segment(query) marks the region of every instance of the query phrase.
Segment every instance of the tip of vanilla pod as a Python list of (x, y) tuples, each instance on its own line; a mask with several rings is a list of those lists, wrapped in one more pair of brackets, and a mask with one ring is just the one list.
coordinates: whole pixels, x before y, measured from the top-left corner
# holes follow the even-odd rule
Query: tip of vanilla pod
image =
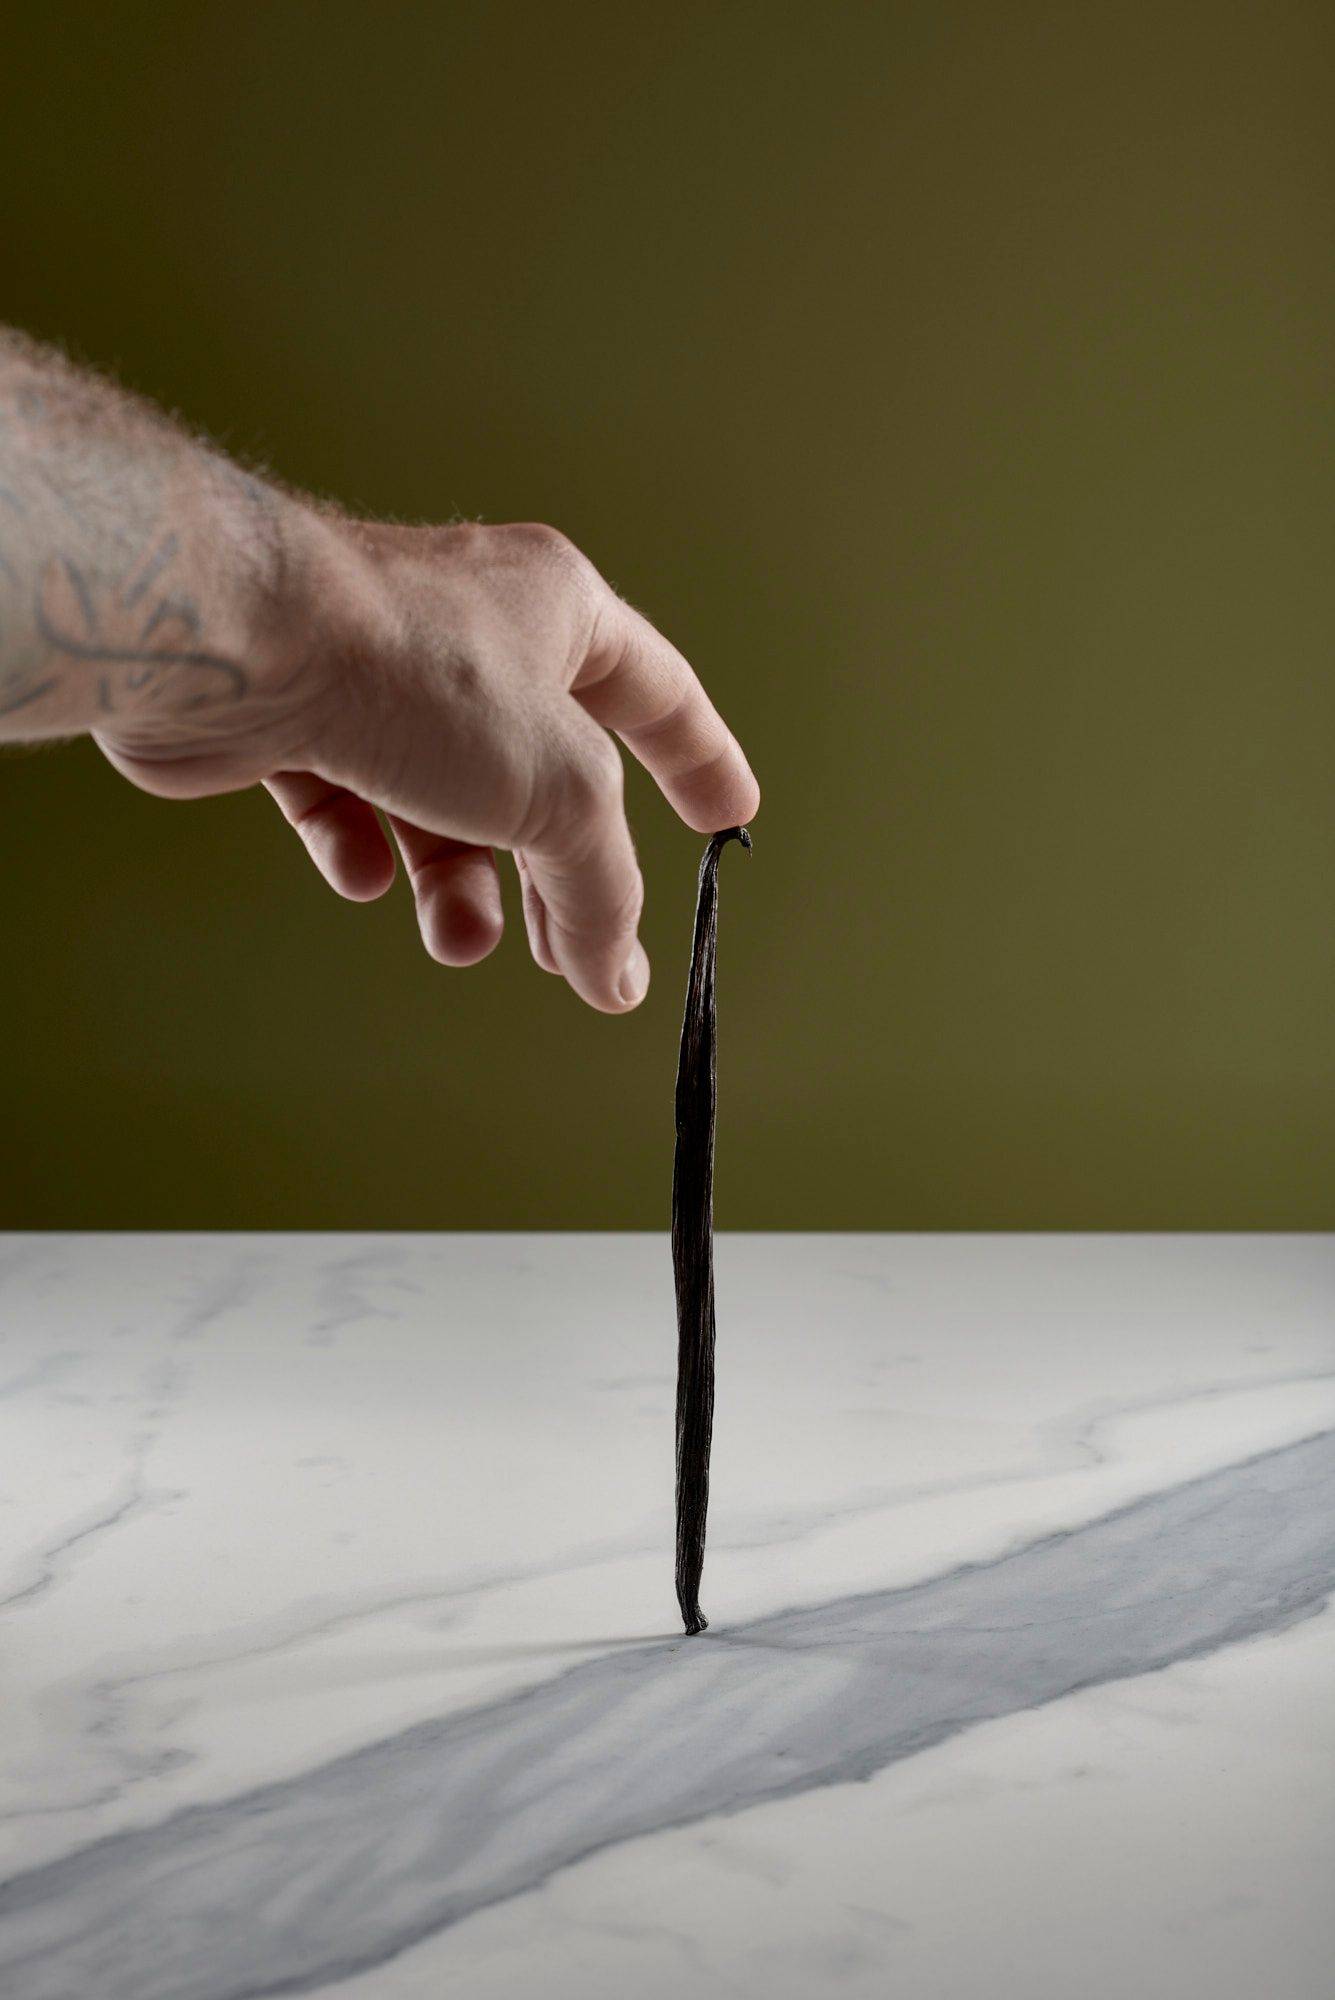
[(707, 852), (719, 853), (724, 845), (736, 839), (749, 854), (752, 850), (752, 839), (748, 826), (742, 825), (722, 830), (711, 837)]

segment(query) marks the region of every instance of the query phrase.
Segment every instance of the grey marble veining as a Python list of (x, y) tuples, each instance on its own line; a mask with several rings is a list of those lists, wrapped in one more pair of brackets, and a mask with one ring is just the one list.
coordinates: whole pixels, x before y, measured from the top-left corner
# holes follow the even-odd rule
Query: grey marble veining
[(153, 1828), (110, 1837), (0, 1888), (0, 1972), (30, 2000), (243, 2000), (322, 1987), (383, 1962), (483, 1906), (534, 1888), (553, 1872), (614, 1843), (823, 1786), (860, 1780), (959, 1731), (1109, 1680), (1146, 1674), (1316, 1613), (1335, 1589), (1335, 1431), (1151, 1498), (1009, 1556), (902, 1590), (853, 1597), (702, 1636), (593, 1659), (506, 1701), (419, 1725), (292, 1780), (177, 1815)]
[[(664, 1272), (657, 1240), (416, 1239), (29, 1243), (0, 1275), (0, 1442), (29, 1455), (30, 1484), (0, 1486), (8, 1537), (0, 1632), (12, 1693), (1, 1738), (0, 1992), (9, 2000), (252, 2000), (280, 1992), (337, 1991), (352, 2000), (620, 1993), (880, 1994), (889, 1988), (978, 2000), (1000, 1981), (1030, 2000), (1061, 2000), (1078, 1959), (1087, 1996), (1157, 1989), (1179, 2000), (1324, 2000), (1332, 1930), (1322, 1880), (1335, 1856), (1335, 1766), (1329, 1710), (1335, 1581), (1335, 1259), (1323, 1241), (725, 1240), (720, 1247), (725, 1355), (708, 1633), (688, 1642), (670, 1631), (669, 1457), (645, 1463), (645, 1441), (669, 1432), (671, 1383), (646, 1295)], [(818, 1374), (804, 1340), (814, 1302), (824, 1306)], [(728, 1404), (729, 1361), (748, 1396)]]

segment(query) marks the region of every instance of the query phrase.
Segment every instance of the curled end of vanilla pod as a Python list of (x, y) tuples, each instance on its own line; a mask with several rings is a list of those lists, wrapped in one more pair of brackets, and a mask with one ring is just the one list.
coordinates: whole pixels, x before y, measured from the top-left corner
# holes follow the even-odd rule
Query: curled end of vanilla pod
[(677, 1540), (676, 1591), (686, 1636), (694, 1636), (709, 1628), (699, 1600), (704, 1554), (714, 1396), (715, 1331), (712, 1202), (715, 1094), (715, 1017), (714, 976), (717, 930), (717, 871), (721, 848), (734, 839), (749, 853), (753, 845), (747, 827), (738, 825), (710, 836), (701, 865), (691, 968), (678, 1068), (676, 1102), (677, 1144), (674, 1162), (672, 1238), (679, 1338), (677, 1398)]

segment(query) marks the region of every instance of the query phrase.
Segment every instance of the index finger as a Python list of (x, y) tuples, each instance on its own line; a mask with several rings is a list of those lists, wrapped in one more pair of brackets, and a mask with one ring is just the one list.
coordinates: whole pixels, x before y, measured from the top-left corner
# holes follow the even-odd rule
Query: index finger
[(710, 833), (752, 819), (759, 806), (759, 788), (745, 756), (684, 657), (644, 617), (609, 590), (600, 610), (592, 642), (571, 689), (591, 717), (616, 734), (655, 780), (680, 817), (697, 832)]

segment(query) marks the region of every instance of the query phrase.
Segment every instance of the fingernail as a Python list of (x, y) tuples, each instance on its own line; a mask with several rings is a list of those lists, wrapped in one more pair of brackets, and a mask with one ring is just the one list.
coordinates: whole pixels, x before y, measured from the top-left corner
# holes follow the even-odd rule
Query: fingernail
[(648, 988), (650, 977), (649, 961), (642, 945), (637, 941), (620, 977), (618, 989), (623, 1003), (628, 1007), (637, 1005), (644, 997)]

